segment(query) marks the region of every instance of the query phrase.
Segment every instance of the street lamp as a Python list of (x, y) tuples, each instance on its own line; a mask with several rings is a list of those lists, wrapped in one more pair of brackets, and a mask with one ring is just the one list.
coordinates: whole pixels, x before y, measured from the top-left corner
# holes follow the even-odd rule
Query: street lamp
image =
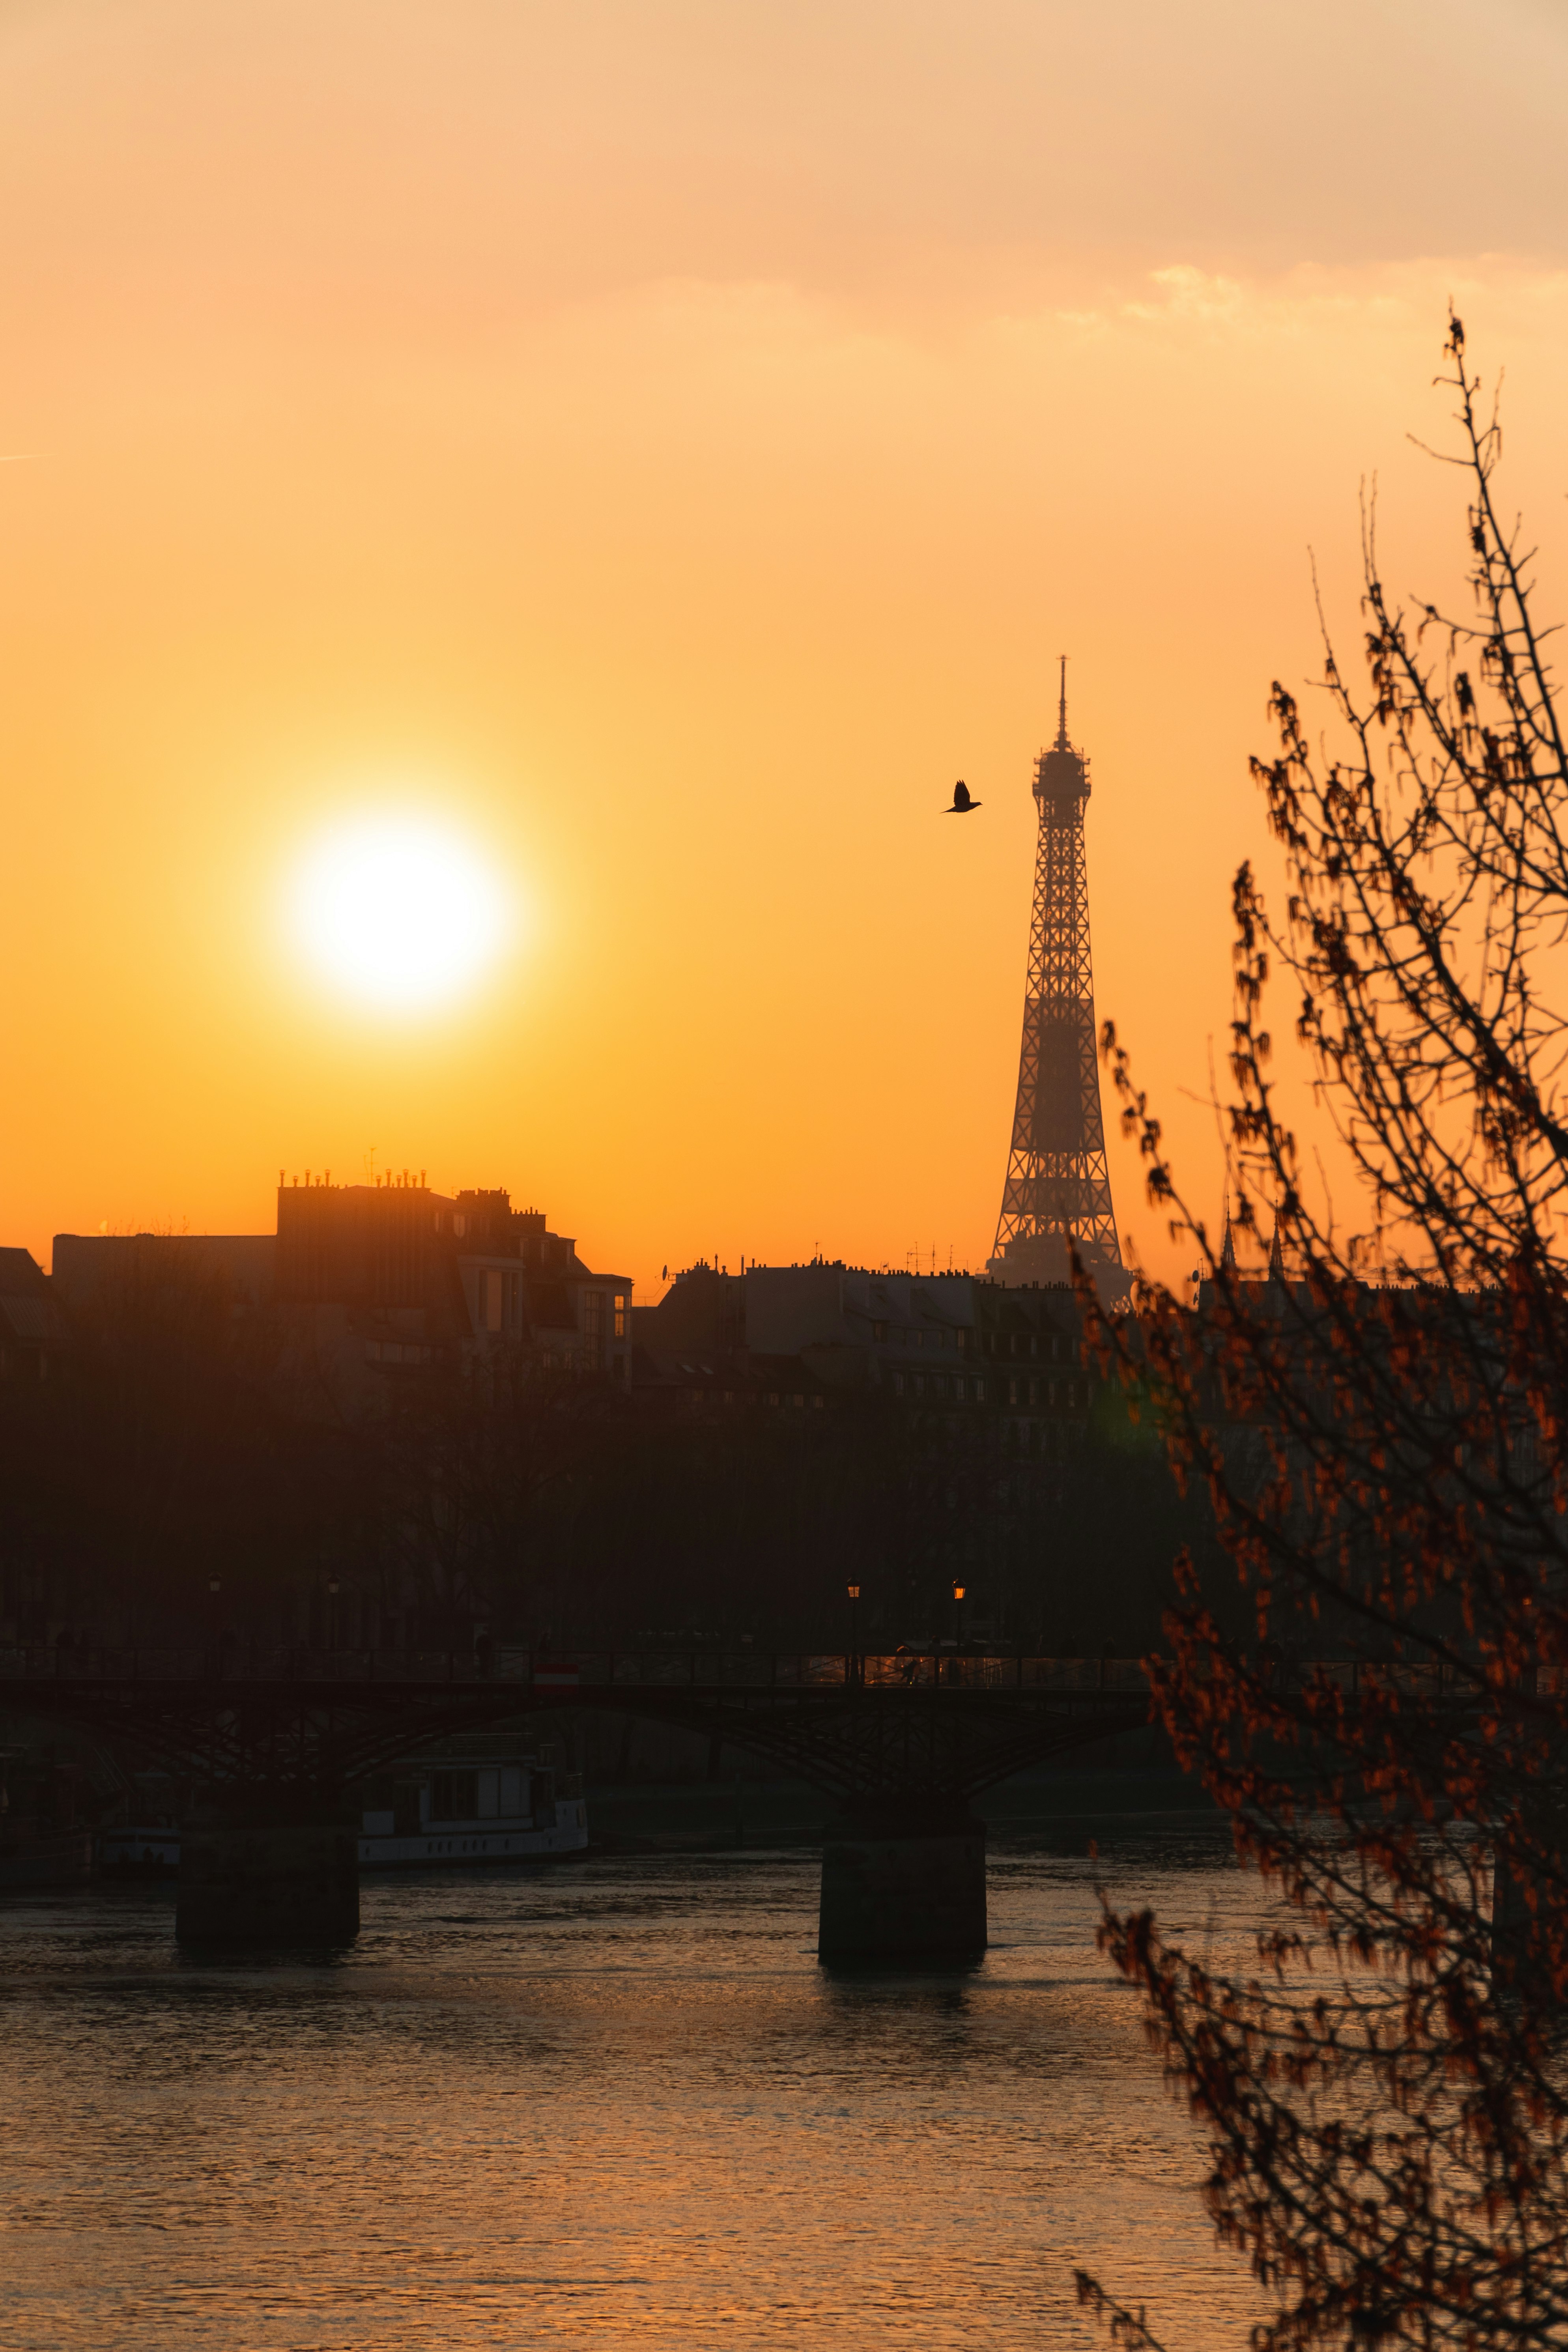
[(848, 1679), (853, 1680), (857, 1678), (858, 1661), (858, 1606), (861, 1589), (858, 1582), (849, 1582), (847, 1588), (850, 1607), (850, 1655), (848, 1663)]
[(952, 1588), (954, 1609), (954, 1643), (955, 1650), (962, 1645), (962, 1605), (965, 1597), (966, 1588), (964, 1584), (955, 1580)]

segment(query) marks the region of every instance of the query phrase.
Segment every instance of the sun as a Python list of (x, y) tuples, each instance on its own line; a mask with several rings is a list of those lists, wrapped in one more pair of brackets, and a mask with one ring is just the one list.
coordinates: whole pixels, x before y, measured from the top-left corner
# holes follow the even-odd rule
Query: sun
[(508, 943), (513, 912), (510, 895), (497, 872), (473, 844), (446, 824), (415, 815), (364, 814), (343, 821), (310, 844), (295, 873), (289, 896), (290, 926), (296, 945), (318, 974), (361, 1004), (390, 1013), (439, 1008), (469, 992)]

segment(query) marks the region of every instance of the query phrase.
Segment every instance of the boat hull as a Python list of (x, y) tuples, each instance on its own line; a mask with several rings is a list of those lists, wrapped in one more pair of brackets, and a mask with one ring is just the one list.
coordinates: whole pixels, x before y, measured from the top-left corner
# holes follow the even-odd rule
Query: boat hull
[[(395, 1870), (545, 1862), (585, 1851), (589, 1841), (584, 1817), (548, 1828), (502, 1822), (452, 1825), (445, 1822), (412, 1834), (361, 1833), (355, 1841), (361, 1870)], [(177, 1832), (164, 1830), (109, 1832), (100, 1839), (98, 1866), (102, 1876), (131, 1880), (178, 1876), (182, 1844)], [(8, 1876), (5, 1858), (0, 1855), (0, 1885), (42, 1884), (87, 1872), (80, 1841), (76, 1842), (77, 1872), (65, 1866), (66, 1854), (28, 1856), (25, 1870)], [(573, 1809), (581, 1817), (586, 1813), (580, 1804)]]
[(492, 1822), (470, 1826), (442, 1825), (409, 1835), (362, 1834), (357, 1842), (361, 1869), (398, 1870), (546, 1861), (585, 1851), (589, 1840), (585, 1823), (564, 1824), (545, 1830)]

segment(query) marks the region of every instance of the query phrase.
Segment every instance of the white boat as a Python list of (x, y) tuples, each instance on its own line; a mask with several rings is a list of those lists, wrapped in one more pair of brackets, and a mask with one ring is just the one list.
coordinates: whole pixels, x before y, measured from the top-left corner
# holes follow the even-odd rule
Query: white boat
[(179, 1867), (180, 1834), (175, 1825), (166, 1822), (118, 1827), (100, 1832), (96, 1861), (100, 1873), (110, 1875), (144, 1877), (175, 1874)]
[(363, 1868), (434, 1867), (543, 1860), (584, 1851), (588, 1843), (586, 1811), (580, 1778), (536, 1757), (497, 1753), (494, 1745), (476, 1743), (409, 1764), (376, 1792), (394, 1801), (368, 1806), (362, 1813), (358, 1857)]
[[(363, 1869), (395, 1869), (545, 1861), (587, 1849), (586, 1808), (579, 1775), (565, 1773), (549, 1755), (517, 1755), (503, 1739), (481, 1738), (412, 1760), (363, 1791), (373, 1801), (359, 1814), (358, 1859)], [(180, 1829), (168, 1821), (106, 1830), (98, 1840), (98, 1867), (106, 1875), (139, 1878), (178, 1874), (180, 1860)]]

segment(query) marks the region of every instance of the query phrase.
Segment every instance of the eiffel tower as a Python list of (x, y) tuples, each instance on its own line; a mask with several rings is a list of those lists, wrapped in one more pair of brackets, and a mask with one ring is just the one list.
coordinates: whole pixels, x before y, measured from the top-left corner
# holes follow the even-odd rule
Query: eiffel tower
[(1006, 1283), (1064, 1282), (1070, 1277), (1069, 1249), (1075, 1249), (1109, 1304), (1127, 1292), (1110, 1196), (1097, 1065), (1084, 816), (1090, 786), (1087, 759), (1069, 741), (1067, 730), (1066, 656), (1062, 657), (1058, 732), (1052, 747), (1037, 756), (1033, 789), (1038, 810), (1038, 835), (1018, 1087), (1001, 1212), (988, 1273)]

